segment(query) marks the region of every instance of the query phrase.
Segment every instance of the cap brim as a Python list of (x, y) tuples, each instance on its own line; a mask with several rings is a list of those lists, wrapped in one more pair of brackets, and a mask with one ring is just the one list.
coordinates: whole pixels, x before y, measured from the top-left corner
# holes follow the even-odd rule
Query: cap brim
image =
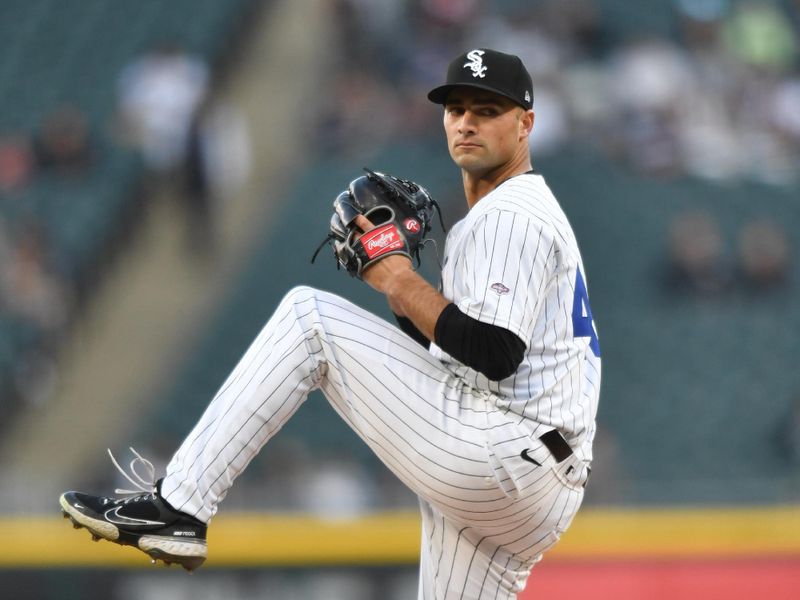
[(456, 84), (447, 84), (435, 88), (428, 93), (427, 98), (434, 103), (444, 105), (448, 95), (454, 88), (462, 87), (475, 88), (488, 91), (503, 97), (507, 98), (527, 110), (528, 107), (520, 103), (516, 98), (497, 90), (492, 87), (479, 84), (465, 83), (460, 83)]

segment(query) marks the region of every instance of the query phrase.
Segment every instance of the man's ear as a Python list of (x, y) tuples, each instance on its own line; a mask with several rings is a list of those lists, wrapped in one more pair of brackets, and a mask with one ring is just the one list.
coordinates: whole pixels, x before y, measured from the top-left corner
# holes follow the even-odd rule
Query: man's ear
[(521, 139), (527, 138), (531, 133), (534, 123), (535, 119), (535, 115), (533, 110), (527, 110), (522, 113), (519, 120), (519, 127), (520, 125), (519, 133)]

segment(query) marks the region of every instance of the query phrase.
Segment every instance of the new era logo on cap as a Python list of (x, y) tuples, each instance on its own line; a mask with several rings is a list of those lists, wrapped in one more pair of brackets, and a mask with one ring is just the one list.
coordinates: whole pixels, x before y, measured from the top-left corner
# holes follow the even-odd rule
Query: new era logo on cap
[(450, 91), (457, 86), (469, 86), (494, 92), (510, 99), (526, 109), (532, 108), (532, 80), (519, 57), (484, 48), (470, 50), (456, 58), (449, 65), (445, 84), (430, 91), (428, 97), (433, 103), (444, 104)]

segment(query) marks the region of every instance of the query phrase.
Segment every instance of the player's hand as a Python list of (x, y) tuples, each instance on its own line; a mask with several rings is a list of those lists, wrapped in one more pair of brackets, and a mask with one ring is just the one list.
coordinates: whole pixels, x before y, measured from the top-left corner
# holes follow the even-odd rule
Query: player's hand
[[(404, 256), (398, 255), (390, 255), (373, 264), (363, 272), (362, 277), (373, 289), (388, 296), (391, 304), (391, 286), (403, 277), (414, 273), (412, 266), (411, 260)], [(356, 215), (355, 223), (360, 230), (364, 233), (376, 227), (364, 215)]]

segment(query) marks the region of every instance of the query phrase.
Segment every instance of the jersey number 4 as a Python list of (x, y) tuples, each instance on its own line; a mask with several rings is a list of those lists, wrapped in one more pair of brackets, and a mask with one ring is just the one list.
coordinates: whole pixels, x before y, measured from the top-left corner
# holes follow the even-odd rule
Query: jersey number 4
[(596, 357), (600, 357), (600, 349), (598, 337), (595, 329), (586, 286), (582, 275), (580, 269), (577, 269), (576, 275), (572, 314), (573, 331), (575, 337), (586, 337), (590, 338), (590, 347), (593, 353)]

